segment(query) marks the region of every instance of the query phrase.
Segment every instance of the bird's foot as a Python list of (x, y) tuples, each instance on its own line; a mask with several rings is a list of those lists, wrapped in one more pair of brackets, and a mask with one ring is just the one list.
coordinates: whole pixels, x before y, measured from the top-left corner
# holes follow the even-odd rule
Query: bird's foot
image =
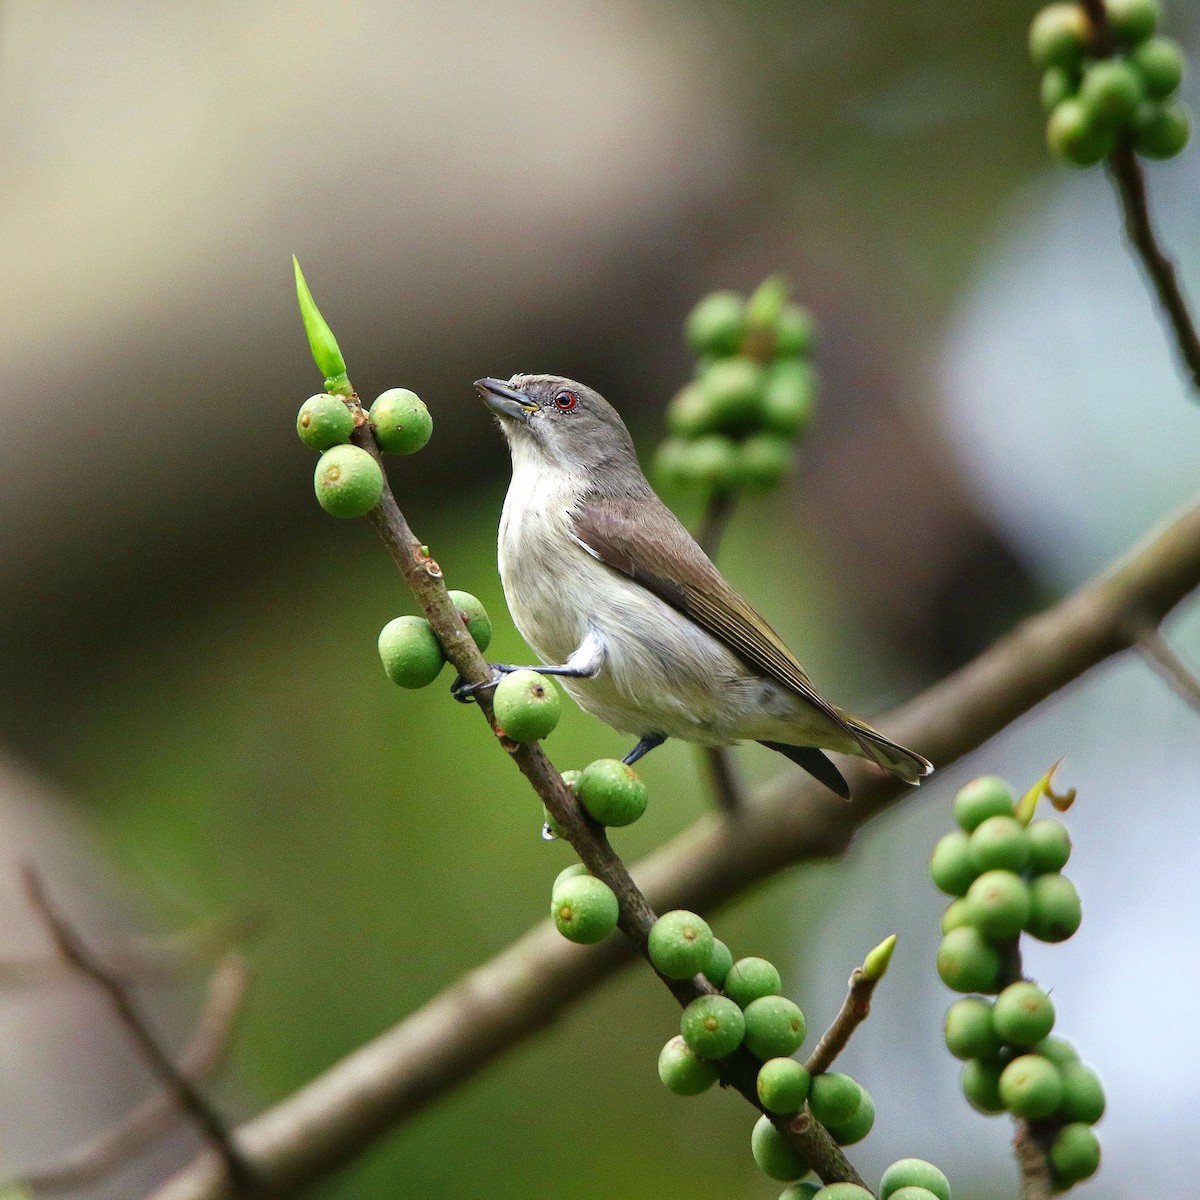
[(633, 765), (652, 750), (663, 744), (667, 740), (666, 735), (658, 734), (649, 734), (642, 737), (638, 743), (622, 760), (625, 765)]
[(473, 683), (466, 682), (461, 675), (457, 675), (451, 686), (451, 695), (457, 701), (464, 704), (472, 701), (478, 691), (496, 686), (505, 675), (521, 668), (512, 664), (496, 663), (487, 663), (493, 675), (488, 679)]

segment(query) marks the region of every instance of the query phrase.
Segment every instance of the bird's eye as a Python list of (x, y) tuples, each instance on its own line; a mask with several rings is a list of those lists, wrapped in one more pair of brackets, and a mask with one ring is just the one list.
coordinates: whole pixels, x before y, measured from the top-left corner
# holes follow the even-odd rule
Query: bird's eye
[(578, 402), (578, 397), (573, 391), (563, 390), (556, 394), (554, 401), (558, 409), (562, 411), (569, 411), (575, 408)]

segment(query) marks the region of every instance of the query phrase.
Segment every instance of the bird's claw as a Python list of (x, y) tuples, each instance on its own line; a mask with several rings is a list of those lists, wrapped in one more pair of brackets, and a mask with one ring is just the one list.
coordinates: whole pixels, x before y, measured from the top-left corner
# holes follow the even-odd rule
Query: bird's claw
[(457, 675), (451, 686), (451, 696), (460, 703), (470, 703), (478, 691), (496, 686), (505, 674), (518, 669), (510, 664), (494, 663), (487, 663), (492, 673), (491, 678), (478, 682), (470, 683), (464, 680), (461, 675)]

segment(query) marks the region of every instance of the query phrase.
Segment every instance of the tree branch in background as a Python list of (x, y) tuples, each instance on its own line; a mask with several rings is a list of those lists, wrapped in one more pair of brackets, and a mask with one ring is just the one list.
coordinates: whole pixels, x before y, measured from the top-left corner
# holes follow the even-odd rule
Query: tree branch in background
[[(542, 923), (507, 950), (474, 971), (396, 1026), (358, 1049), (293, 1095), (238, 1128), (238, 1144), (258, 1174), (280, 1193), (292, 1192), (324, 1176), (555, 1019), (633, 957), (632, 947), (615, 939), (589, 949), (565, 943), (549, 923)], [(878, 723), (893, 736), (917, 747), (943, 769), (1093, 667), (1130, 646), (1129, 620), (1157, 623), (1200, 584), (1200, 509), (1199, 505), (1184, 512), (1071, 596), (1018, 627), (970, 663)], [(793, 863), (842, 853), (865, 821), (899, 801), (920, 794), (857, 763), (848, 770), (855, 800), (848, 805), (791, 771), (753, 796), (736, 822), (713, 814), (700, 820), (640, 865), (636, 874), (650, 901), (660, 910), (687, 908), (704, 914)], [(211, 1160), (202, 1156), (154, 1192), (154, 1200), (217, 1200), (230, 1194), (228, 1184)]]
[[(49, 1196), (80, 1189), (110, 1176), (148, 1148), (188, 1115), (170, 1091), (164, 1091), (129, 1111), (115, 1126), (78, 1146), (60, 1158), (24, 1174), (22, 1181), (36, 1196)], [(242, 955), (231, 951), (221, 960), (213, 976), (195, 1034), (175, 1066), (176, 1073), (194, 1085), (210, 1077), (226, 1060), (249, 980), (249, 972)]]
[(1194, 708), (1200, 711), (1200, 680), (1174, 650), (1158, 628), (1153, 626), (1135, 626), (1133, 635), (1139, 650), (1144, 658), (1179, 696)]
[(22, 880), (30, 903), (49, 931), (62, 957), (81, 974), (90, 979), (106, 994), (114, 1011), (133, 1039), (143, 1059), (178, 1108), (190, 1118), (218, 1156), (227, 1182), (239, 1188), (250, 1183), (252, 1176), (245, 1162), (235, 1150), (223, 1121), (188, 1078), (179, 1071), (161, 1046), (130, 996), (125, 984), (109, 972), (93, 955), (67, 919), (50, 901), (40, 876), (32, 866), (26, 864), (21, 869)]

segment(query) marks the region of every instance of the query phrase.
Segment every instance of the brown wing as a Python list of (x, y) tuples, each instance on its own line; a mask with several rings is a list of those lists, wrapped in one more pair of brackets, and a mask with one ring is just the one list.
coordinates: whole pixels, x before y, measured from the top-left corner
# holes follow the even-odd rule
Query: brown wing
[(602, 562), (646, 588), (668, 604), (693, 619), (753, 669), (779, 682), (816, 708), (862, 745), (862, 740), (837, 709), (819, 695), (786, 644), (753, 607), (729, 586), (711, 561), (670, 510), (652, 492), (644, 498), (582, 499), (571, 512), (575, 534), (581, 545)]

